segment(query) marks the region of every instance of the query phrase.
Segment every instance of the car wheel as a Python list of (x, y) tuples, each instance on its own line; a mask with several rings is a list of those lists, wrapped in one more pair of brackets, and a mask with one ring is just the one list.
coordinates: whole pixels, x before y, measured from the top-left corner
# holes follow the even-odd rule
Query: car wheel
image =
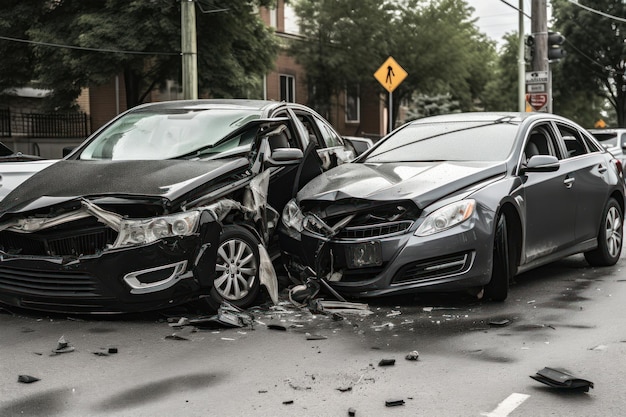
[(622, 248), (623, 230), (623, 224), (622, 209), (612, 197), (608, 202), (603, 213), (603, 220), (597, 237), (598, 243), (597, 248), (584, 254), (588, 263), (593, 266), (607, 266), (614, 265), (618, 260), (620, 256)]
[(260, 257), (258, 247), (259, 241), (251, 232), (241, 226), (227, 225), (223, 230), (217, 252), (216, 267), (216, 275), (210, 295), (206, 300), (213, 309), (217, 308), (224, 301), (241, 308), (248, 308), (256, 301), (260, 291), (260, 281), (259, 277), (260, 263)]
[(501, 214), (498, 218), (496, 225), (495, 239), (494, 240), (491, 281), (484, 287), (484, 294), (485, 298), (495, 301), (504, 301), (508, 295), (509, 283), (512, 277), (511, 266), (511, 259), (509, 245), (507, 224), (505, 215)]

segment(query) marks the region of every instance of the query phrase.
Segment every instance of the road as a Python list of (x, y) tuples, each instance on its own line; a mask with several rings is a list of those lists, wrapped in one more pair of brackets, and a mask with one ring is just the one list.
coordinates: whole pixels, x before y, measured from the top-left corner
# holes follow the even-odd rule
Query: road
[[(626, 258), (611, 268), (590, 268), (580, 254), (518, 277), (506, 303), (483, 303), (464, 295), (438, 294), (367, 301), (372, 315), (342, 314), (341, 318), (284, 305), (255, 312), (254, 328), (203, 330), (188, 326), (177, 329), (167, 324), (166, 315), (176, 318), (189, 312), (177, 309), (164, 313), (126, 316), (72, 317), (17, 311), (0, 313), (0, 416), (346, 416), (352, 407), (358, 416), (622, 416), (626, 405), (623, 389), (626, 366)], [(595, 383), (588, 393), (556, 390), (528, 377), (545, 367), (559, 368)], [(61, 335), (76, 349), (71, 353), (51, 354)], [(18, 375), (26, 374), (41, 379), (31, 384), (17, 383)], [(419, 361), (408, 361), (404, 357), (413, 350), (419, 351)], [(100, 357), (93, 352), (105, 352), (112, 346), (119, 352)], [(395, 359), (394, 366), (378, 366), (381, 359)], [(388, 400), (402, 400), (405, 404), (387, 408)], [(270, 324), (281, 324), (287, 331), (269, 329)], [(311, 335), (322, 335), (325, 339), (309, 340)], [(165, 338), (173, 333), (186, 340)]]

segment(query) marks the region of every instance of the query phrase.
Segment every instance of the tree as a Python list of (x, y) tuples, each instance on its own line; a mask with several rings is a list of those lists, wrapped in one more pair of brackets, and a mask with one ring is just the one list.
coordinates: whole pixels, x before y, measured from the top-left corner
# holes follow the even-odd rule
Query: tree
[[(180, 2), (173, 0), (39, 0), (47, 5), (46, 13), (26, 31), (31, 40), (40, 43), (75, 46), (94, 50), (53, 47), (41, 44), (35, 47), (38, 79), (41, 85), (55, 90), (52, 98), (55, 108), (63, 107), (73, 102), (83, 87), (105, 83), (121, 73), (124, 77), (128, 108), (141, 103), (152, 89), (168, 79), (181, 79), (180, 37)], [(201, 13), (223, 8), (210, 0), (195, 0), (198, 6), (197, 23), (199, 90), (205, 94), (216, 97), (243, 96), (265, 72), (272, 67), (278, 46), (272, 33), (262, 22), (254, 6), (268, 4), (272, 0), (232, 0), (224, 4), (225, 10), (213, 13)]]
[(298, 0), (294, 6), (300, 20), (301, 33), (305, 38), (293, 45), (292, 52), (305, 68), (311, 98), (309, 104), (318, 109), (329, 109), (333, 95), (344, 90), (346, 82), (375, 83), (372, 75), (388, 56), (392, 56), (410, 74), (394, 92), (394, 118), (398, 113), (398, 107), (403, 99), (410, 99), (416, 94), (436, 95), (450, 93), (463, 110), (472, 110), (474, 102), (490, 78), (490, 63), (495, 57), (495, 46), (479, 31), (471, 17), (473, 11), (464, 0), (414, 0), (392, 1), (368, 0)]
[[(576, 105), (583, 107), (596, 118), (600, 116), (600, 111), (590, 108), (594, 95), (608, 101), (615, 111), (619, 126), (626, 126), (626, 41), (626, 24), (622, 20), (610, 18), (606, 14), (623, 18), (626, 14), (626, 4), (621, 0), (596, 0), (592, 2), (586, 1), (586, 5), (606, 15), (598, 14), (564, 0), (552, 0), (554, 22), (552, 28), (562, 33), (566, 38), (565, 49), (568, 55), (557, 65), (561, 66), (558, 93), (560, 97), (559, 102), (567, 108), (568, 102), (575, 101)], [(576, 110), (576, 112), (584, 111), (584, 108)], [(555, 109), (561, 105), (555, 103)]]
[(518, 96), (518, 58), (519, 38), (517, 33), (508, 33), (503, 37), (504, 43), (499, 52), (492, 79), (487, 82), (485, 89), (481, 97), (484, 109), (488, 111), (519, 111)]

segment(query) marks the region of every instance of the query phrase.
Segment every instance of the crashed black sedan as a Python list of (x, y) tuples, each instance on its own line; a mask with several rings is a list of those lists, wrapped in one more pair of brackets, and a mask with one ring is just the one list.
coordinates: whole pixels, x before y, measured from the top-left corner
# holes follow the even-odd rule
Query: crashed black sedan
[(478, 296), (503, 301), (508, 295), (510, 281), (516, 274), (575, 253), (583, 253), (591, 265), (606, 266), (615, 264), (620, 256), (623, 241), (624, 183), (621, 164), (581, 127), (560, 116), (538, 113), (467, 113), (426, 118), (409, 123), (393, 132), (352, 163), (329, 170), (307, 184), (284, 209), (280, 234), (286, 264), (292, 275), (307, 283), (313, 277), (326, 283), (341, 296), (363, 297), (424, 291), (447, 291), (468, 290)]
[[(262, 282), (275, 291), (268, 252), (280, 211), (301, 185), (324, 170), (354, 158), (354, 148), (337, 134), (327, 122), (309, 108), (291, 103), (239, 100), (199, 100), (149, 104), (134, 108), (114, 119), (62, 160), (38, 165), (42, 168), (33, 174), (32, 167), (12, 167), (17, 173), (29, 171), (22, 183), (16, 184), (17, 175), (8, 175), (2, 179), (3, 198), (0, 202), (0, 303), (39, 310), (82, 313), (127, 312), (162, 308), (202, 297), (211, 307), (225, 300), (237, 306), (247, 307), (257, 298)], [(266, 282), (262, 271), (269, 271)]]

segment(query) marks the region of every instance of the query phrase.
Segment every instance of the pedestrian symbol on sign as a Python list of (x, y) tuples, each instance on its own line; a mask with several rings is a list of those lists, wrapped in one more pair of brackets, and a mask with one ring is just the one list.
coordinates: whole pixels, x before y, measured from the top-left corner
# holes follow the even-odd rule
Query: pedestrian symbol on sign
[(391, 57), (388, 58), (379, 68), (374, 74), (374, 76), (385, 89), (390, 93), (398, 87), (407, 76), (409, 74)]
[(387, 73), (386, 82), (390, 84), (391, 85), (393, 84), (392, 79), (393, 76), (395, 75), (393, 71), (393, 67), (390, 65), (388, 66), (387, 67)]

